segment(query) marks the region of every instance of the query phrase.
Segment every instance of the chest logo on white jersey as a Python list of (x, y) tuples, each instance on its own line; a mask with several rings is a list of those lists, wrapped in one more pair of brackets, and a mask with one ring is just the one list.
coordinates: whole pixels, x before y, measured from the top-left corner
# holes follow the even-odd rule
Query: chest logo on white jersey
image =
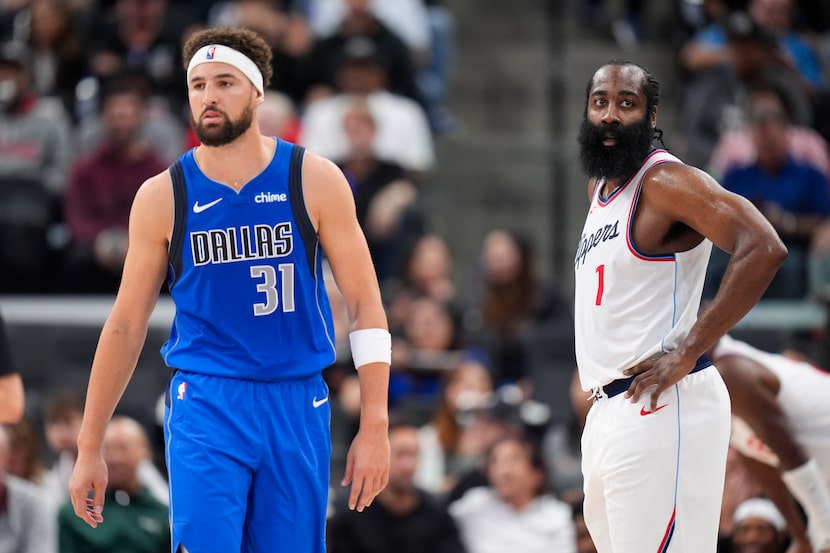
[(202, 212), (212, 207), (221, 202), (223, 198), (219, 198), (206, 204), (201, 204), (201, 206), (197, 200), (193, 205), (193, 212), (197, 214)]
[(581, 263), (584, 265), (587, 256), (591, 249), (603, 242), (619, 237), (620, 233), (618, 229), (619, 219), (612, 224), (607, 224), (599, 228), (589, 235), (583, 233), (579, 241), (574, 261), (575, 269), (579, 268)]

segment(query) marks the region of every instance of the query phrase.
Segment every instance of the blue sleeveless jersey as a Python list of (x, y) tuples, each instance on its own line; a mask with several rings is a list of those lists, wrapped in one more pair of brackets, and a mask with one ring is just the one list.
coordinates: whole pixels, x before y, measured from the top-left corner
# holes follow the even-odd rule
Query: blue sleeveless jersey
[(278, 139), (275, 155), (264, 171), (249, 182), (238, 192), (205, 176), (195, 161), (192, 149), (170, 167), (174, 193), (175, 219), (170, 248), (169, 287), (176, 311), (170, 335), (161, 352), (167, 365), (173, 368), (209, 375), (268, 381), (309, 376), (331, 365), (335, 359), (333, 322), (322, 273), (322, 254), (317, 235), (307, 214), (302, 193), (302, 147)]

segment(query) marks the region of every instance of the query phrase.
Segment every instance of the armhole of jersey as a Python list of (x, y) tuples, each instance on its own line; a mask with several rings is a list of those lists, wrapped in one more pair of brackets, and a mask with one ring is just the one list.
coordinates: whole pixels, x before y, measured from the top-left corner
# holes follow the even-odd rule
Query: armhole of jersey
[(171, 290), (183, 271), (182, 255), (183, 243), (185, 235), (187, 212), (187, 194), (181, 161), (177, 160), (168, 168), (171, 177), (174, 205), (174, 220), (168, 256), (170, 271), (168, 279), (168, 285)]
[(291, 156), (289, 174), (289, 194), (292, 211), (306, 249), (306, 255), (310, 270), (314, 273), (315, 269), (315, 255), (318, 238), (311, 221), (304, 201), (302, 171), (305, 148), (294, 144)]

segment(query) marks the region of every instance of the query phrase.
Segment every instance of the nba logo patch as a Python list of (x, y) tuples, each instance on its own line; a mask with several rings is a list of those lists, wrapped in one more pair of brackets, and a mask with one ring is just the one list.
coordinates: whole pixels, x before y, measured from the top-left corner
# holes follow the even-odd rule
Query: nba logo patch
[(187, 385), (186, 382), (181, 382), (183, 383), (180, 383), (177, 389), (177, 399), (180, 400), (184, 400)]
[(206, 60), (210, 60), (214, 59), (215, 51), (216, 47), (210, 47), (206, 53)]

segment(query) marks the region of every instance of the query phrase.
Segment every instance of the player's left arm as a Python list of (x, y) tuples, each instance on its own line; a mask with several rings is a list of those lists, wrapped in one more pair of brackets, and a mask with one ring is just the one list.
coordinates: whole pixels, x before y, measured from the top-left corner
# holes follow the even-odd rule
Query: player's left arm
[[(364, 234), (357, 220), (354, 199), (345, 177), (335, 164), (307, 151), (303, 167), (303, 188), (307, 209), (314, 225), (338, 286), (346, 303), (352, 332), (373, 329), (388, 332), (388, 324), (375, 271)], [(388, 404), (389, 362), (374, 361), (357, 366), (360, 383), (361, 410), (359, 431), (349, 451), (343, 485), (352, 484), (348, 507), (362, 511), (387, 484), (389, 465), (388, 418)]]
[(771, 225), (748, 200), (723, 188), (710, 176), (697, 168), (677, 163), (667, 163), (653, 168), (646, 176), (640, 197), (642, 217), (646, 223), (658, 221), (684, 224), (701, 236), (709, 239), (716, 246), (731, 254), (720, 288), (709, 306), (700, 316), (678, 348), (659, 358), (645, 362), (626, 371), (630, 375), (637, 375), (626, 395), (635, 401), (652, 385), (651, 409), (656, 409), (660, 393), (689, 373), (698, 358), (719, 338), (733, 327), (758, 301), (787, 255), (787, 250)]

